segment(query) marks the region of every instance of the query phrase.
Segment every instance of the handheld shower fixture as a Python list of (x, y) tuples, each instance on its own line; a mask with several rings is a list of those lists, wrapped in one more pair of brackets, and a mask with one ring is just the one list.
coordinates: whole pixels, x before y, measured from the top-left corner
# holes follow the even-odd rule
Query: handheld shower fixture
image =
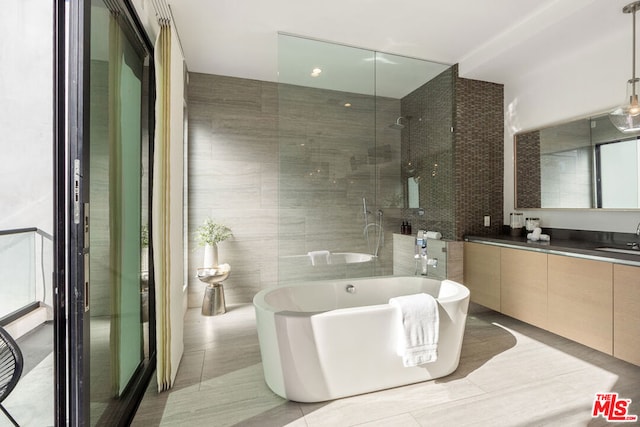
[[(362, 205), (364, 221), (364, 228), (363, 233), (369, 252), (373, 255), (377, 257), (380, 248), (384, 243), (383, 214), (382, 209), (377, 209), (376, 213), (377, 217), (377, 220), (373, 222), (369, 222), (369, 216), (372, 212), (368, 209), (366, 197), (362, 197)], [(370, 235), (370, 229), (373, 228), (375, 233), (377, 233), (375, 242)]]
[(362, 198), (363, 202), (363, 211), (365, 218), (366, 218), (369, 213), (372, 213), (367, 209), (367, 205), (366, 198), (364, 197)]

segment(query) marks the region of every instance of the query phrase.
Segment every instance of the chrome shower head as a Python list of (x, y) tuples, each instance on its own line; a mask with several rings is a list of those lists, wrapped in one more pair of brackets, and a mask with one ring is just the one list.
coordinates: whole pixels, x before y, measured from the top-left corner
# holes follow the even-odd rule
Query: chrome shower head
[(397, 118), (396, 122), (388, 126), (391, 128), (397, 130), (401, 130), (405, 128), (405, 124), (402, 123), (402, 120), (404, 120), (408, 123), (411, 118), (410, 116), (401, 116)]

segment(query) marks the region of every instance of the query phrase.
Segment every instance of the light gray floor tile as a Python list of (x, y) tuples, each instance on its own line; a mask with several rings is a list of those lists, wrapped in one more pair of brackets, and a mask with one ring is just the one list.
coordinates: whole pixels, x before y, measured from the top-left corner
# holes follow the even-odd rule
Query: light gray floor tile
[(411, 414), (406, 413), (397, 416), (389, 417), (382, 419), (358, 425), (360, 427), (420, 427), (420, 425)]
[(591, 411), (595, 393), (612, 391), (632, 400), (630, 413), (640, 415), (640, 368), (492, 311), (473, 306), (469, 316), (458, 370), (448, 377), (392, 389), (326, 402), (307, 404), (285, 401), (270, 391), (264, 382), (253, 308), (250, 304), (229, 305), (226, 315), (207, 317), (201, 316), (199, 308), (189, 309), (185, 318), (185, 352), (173, 390), (158, 394), (153, 383), (149, 388), (134, 420), (133, 426), (199, 426), (203, 425), (222, 426), (298, 427), (389, 426), (594, 426), (607, 425), (603, 418), (591, 419)]
[(437, 406), (442, 404), (480, 394), (484, 392), (465, 379), (447, 382), (435, 380), (387, 390), (335, 400), (308, 413), (303, 406), (307, 422), (310, 427), (331, 426), (351, 426), (371, 422), (392, 416), (397, 416), (407, 413), (416, 408)]
[[(577, 417), (586, 424), (590, 419), (590, 402), (583, 399), (576, 399), (575, 390), (567, 385), (556, 381), (546, 381), (533, 384), (523, 384), (517, 387), (477, 396), (467, 399), (424, 409), (418, 409), (412, 412), (414, 416), (422, 426), (490, 426), (494, 427), (505, 426), (525, 426), (548, 425), (557, 422), (560, 418)], [(555, 424), (559, 425), (571, 425), (569, 424)]]

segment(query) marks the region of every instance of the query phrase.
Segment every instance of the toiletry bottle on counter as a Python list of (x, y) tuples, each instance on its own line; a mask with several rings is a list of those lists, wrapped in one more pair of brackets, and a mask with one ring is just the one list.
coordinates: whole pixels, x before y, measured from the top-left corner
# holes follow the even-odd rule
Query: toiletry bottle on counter
[(524, 226), (524, 222), (523, 213), (510, 213), (510, 232), (511, 236), (519, 236), (522, 234), (522, 230)]

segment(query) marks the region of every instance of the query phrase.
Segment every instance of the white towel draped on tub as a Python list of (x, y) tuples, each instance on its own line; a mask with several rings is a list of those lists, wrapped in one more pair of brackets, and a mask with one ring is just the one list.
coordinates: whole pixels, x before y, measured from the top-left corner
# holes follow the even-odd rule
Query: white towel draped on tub
[(437, 361), (437, 350), (439, 327), (438, 302), (430, 295), (422, 293), (420, 294), (410, 295), (391, 298), (388, 303), (399, 311), (399, 326), (400, 330), (398, 346), (398, 355), (402, 356), (404, 367), (411, 367), (426, 363)]
[(330, 263), (330, 252), (327, 250), (321, 250), (317, 251), (311, 251), (306, 254), (310, 257), (312, 266), (322, 265), (326, 265)]

